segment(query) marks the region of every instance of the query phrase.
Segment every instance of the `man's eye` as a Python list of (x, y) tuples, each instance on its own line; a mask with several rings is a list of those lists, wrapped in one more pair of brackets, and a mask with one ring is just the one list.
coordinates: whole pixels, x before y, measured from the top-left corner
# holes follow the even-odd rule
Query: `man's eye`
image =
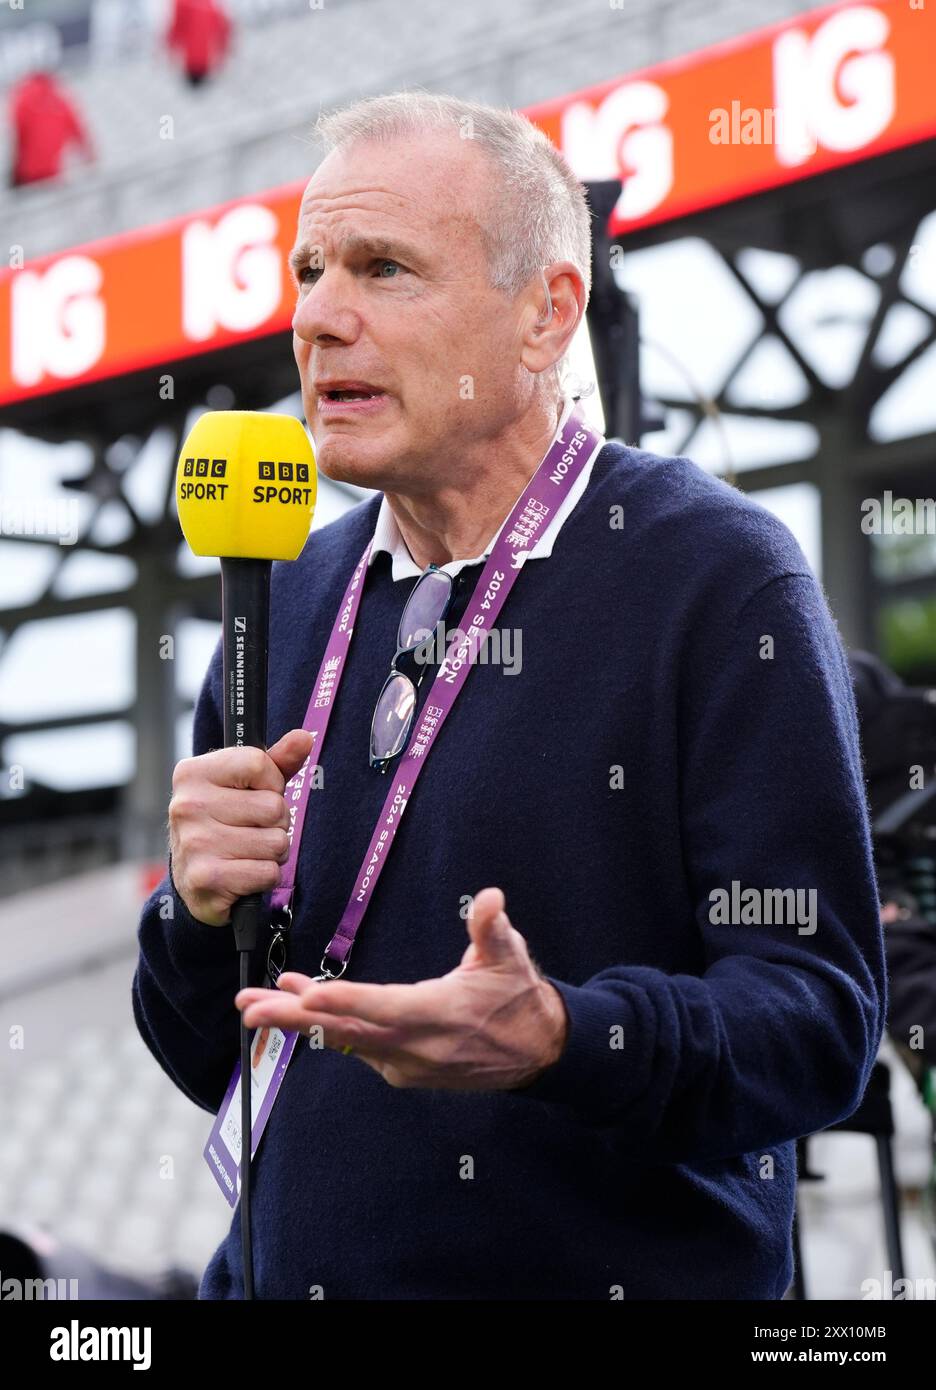
[[(300, 285), (311, 285), (321, 273), (321, 269), (317, 267), (306, 266), (300, 268), (297, 273), (297, 279)], [(397, 278), (396, 274), (387, 276), (382, 273), (385, 267), (392, 267), (394, 271), (401, 271), (405, 268), (394, 260), (387, 258), (380, 258), (372, 262), (373, 266), (379, 268), (378, 278)]]

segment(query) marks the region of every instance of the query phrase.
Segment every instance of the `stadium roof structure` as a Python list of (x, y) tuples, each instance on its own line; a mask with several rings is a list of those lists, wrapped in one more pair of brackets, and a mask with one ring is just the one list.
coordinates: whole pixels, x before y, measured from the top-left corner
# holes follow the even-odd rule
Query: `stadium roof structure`
[[(874, 580), (858, 518), (858, 502), (883, 479), (911, 479), (933, 457), (936, 433), (877, 443), (868, 421), (885, 392), (936, 344), (936, 299), (916, 293), (909, 271), (919, 225), (936, 207), (936, 7), (893, 0), (872, 0), (829, 8), (526, 110), (562, 150), (589, 192), (596, 215), (593, 295), (588, 319), (608, 433), (634, 443), (645, 427), (637, 382), (638, 320), (616, 276), (620, 256), (684, 236), (705, 240), (760, 316), (761, 327), (708, 398), (658, 400), (689, 413), (690, 423), (675, 452), (691, 452), (695, 432), (713, 412), (813, 424), (821, 443), (812, 459), (744, 472), (749, 490), (804, 479), (821, 489), (824, 582), (846, 639), (873, 647)], [(289, 339), (294, 293), (286, 267), (303, 186), (298, 182), (95, 243), (70, 248), (0, 272), (0, 422), (46, 442), (86, 439), (95, 457), (85, 485), (103, 502), (121, 498), (121, 479), (107, 459), (111, 448), (171, 424), (180, 443), (190, 414), (223, 385), (229, 407), (261, 409), (295, 394), (297, 383)], [(843, 265), (873, 283), (877, 297), (850, 380), (832, 386), (783, 325), (783, 306), (812, 273)], [(151, 640), (187, 593), (196, 611), (217, 616), (216, 580), (173, 578), (151, 558), (179, 542), (170, 487), (161, 518), (145, 525), (127, 503), (132, 523), (127, 537), (108, 551), (146, 559), (134, 589), (95, 600), (133, 608)], [(153, 774), (173, 761), (171, 734), (178, 709), (153, 665), (147, 681), (138, 661), (139, 696), (132, 714), (140, 741), (139, 771), (130, 797), (130, 819), (154, 854), (163, 835), (166, 776)], [(732, 384), (767, 337), (782, 345), (809, 385), (802, 401), (785, 407), (733, 405)], [(745, 270), (743, 254), (753, 248), (795, 258), (796, 270), (779, 298), (763, 294)], [(899, 359), (882, 361), (875, 350), (890, 312), (901, 305), (923, 316), (925, 330)], [(66, 608), (47, 597), (0, 618), (4, 630), (57, 611), (83, 611), (80, 598)]]

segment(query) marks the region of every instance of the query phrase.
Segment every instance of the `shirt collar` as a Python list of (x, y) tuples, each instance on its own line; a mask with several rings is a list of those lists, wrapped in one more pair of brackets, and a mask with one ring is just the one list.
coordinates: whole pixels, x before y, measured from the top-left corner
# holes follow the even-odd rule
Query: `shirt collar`
[[(383, 551), (391, 556), (393, 581), (419, 577), (423, 571), (412, 558), (386, 497), (382, 495), (368, 562), (369, 566), (377, 554)], [(559, 508), (527, 554), (528, 561), (538, 558), (548, 558), (552, 553), (556, 537), (587, 485), (594, 459), (584, 467)], [(438, 567), (454, 577), (464, 568), (487, 559), (519, 498), (529, 485), (529, 480), (508, 509), (500, 525), (481, 554), (474, 557), (454, 560)], [(572, 398), (564, 396), (562, 413), (556, 430), (558, 436), (576, 403)]]

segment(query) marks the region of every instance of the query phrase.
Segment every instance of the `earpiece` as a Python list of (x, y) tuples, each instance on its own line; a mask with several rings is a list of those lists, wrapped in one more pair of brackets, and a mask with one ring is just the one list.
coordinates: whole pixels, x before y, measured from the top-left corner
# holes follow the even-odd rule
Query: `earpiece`
[(546, 281), (545, 274), (541, 272), (546, 299), (546, 303), (548, 307), (548, 313), (544, 310), (540, 315), (537, 321), (540, 325), (545, 325), (549, 323), (553, 317), (554, 309), (548, 285)]

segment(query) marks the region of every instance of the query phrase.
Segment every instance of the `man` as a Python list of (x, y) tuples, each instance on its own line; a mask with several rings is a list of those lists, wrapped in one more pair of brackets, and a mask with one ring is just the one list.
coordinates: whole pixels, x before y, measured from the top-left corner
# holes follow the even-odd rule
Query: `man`
[[(294, 349), (321, 472), (382, 493), (312, 535), (299, 562), (274, 567), (268, 751), (221, 749), (220, 652), (215, 653), (196, 710), (193, 757), (177, 765), (170, 811), (170, 878), (145, 906), (133, 998), (138, 1027), (165, 1069), (197, 1104), (217, 1109), (237, 1057), (238, 1021), (301, 1033), (256, 1156), (253, 1234), (257, 1297), (406, 1299), (781, 1298), (790, 1283), (795, 1139), (850, 1114), (860, 1099), (884, 1025), (882, 948), (848, 669), (820, 589), (790, 533), (769, 514), (692, 464), (606, 443), (530, 551), (496, 626), (522, 639), (522, 664), (476, 663), (429, 756), (387, 853), (344, 977), (316, 982), (400, 763), (384, 777), (368, 756), (372, 714), (396, 653), (401, 612), (419, 574), (432, 563), (454, 577), (449, 632), (473, 622), (474, 588), (497, 538), (571, 409), (558, 374), (588, 299), (591, 217), (581, 189), (554, 148), (521, 116), (440, 96), (400, 94), (358, 103), (320, 123), (329, 151), (304, 192), (295, 251)], [(362, 597), (301, 841), (287, 969), (273, 989), (239, 989), (228, 919), (238, 895), (276, 889), (288, 851), (283, 789), (312, 751), (301, 725), (342, 598), (371, 538)], [(238, 1215), (202, 1279), (201, 1298), (243, 1296)], [(432, 699), (433, 669), (418, 685), (419, 719)]]

